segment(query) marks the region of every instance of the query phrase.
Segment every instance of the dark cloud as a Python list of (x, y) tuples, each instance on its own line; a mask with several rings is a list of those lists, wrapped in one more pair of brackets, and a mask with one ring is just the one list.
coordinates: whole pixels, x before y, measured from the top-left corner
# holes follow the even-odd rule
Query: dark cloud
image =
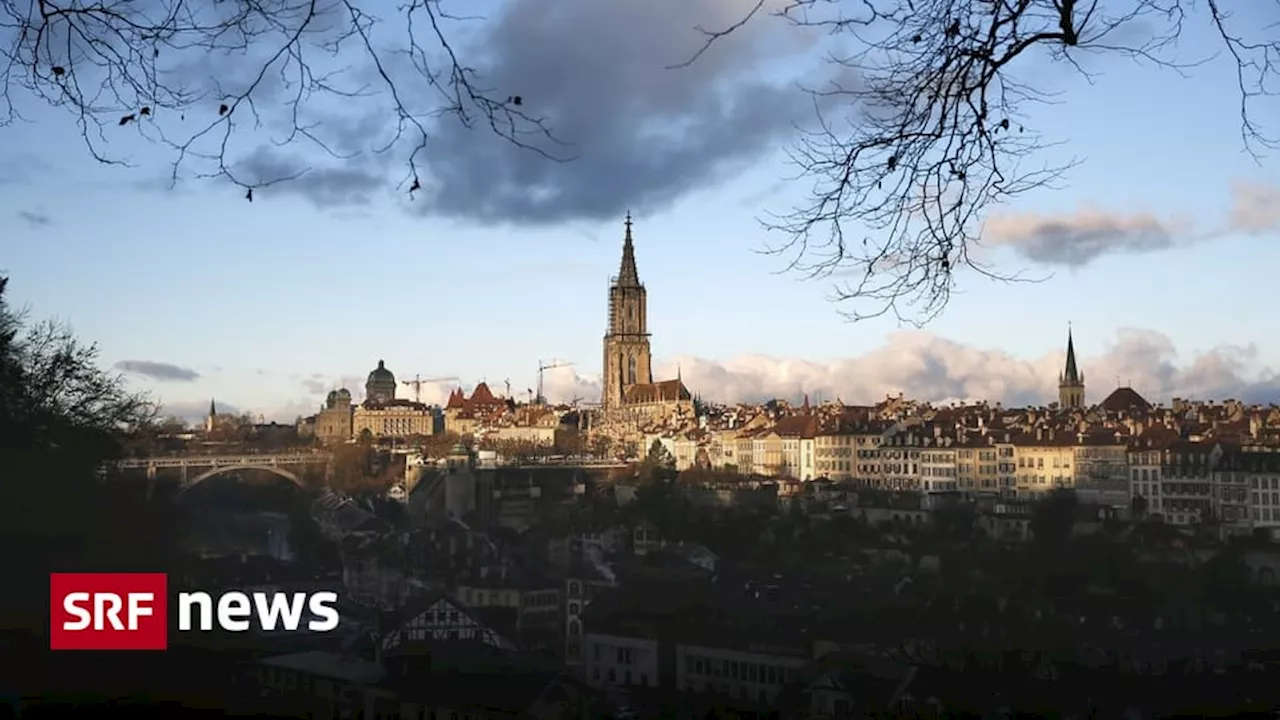
[(188, 382), (194, 381), (201, 377), (200, 373), (194, 370), (169, 363), (139, 360), (124, 360), (116, 363), (114, 367), (119, 370), (159, 381)]
[(765, 80), (765, 61), (803, 49), (801, 38), (788, 25), (765, 18), (728, 37), (686, 68), (669, 68), (691, 57), (703, 40), (695, 26), (724, 27), (740, 19), (750, 5), (713, 0), (647, 0), (643, 2), (600, 2), (596, 0), (513, 0), (473, 47), (483, 83), (501, 96), (519, 95), (528, 114), (543, 118), (563, 146), (541, 142), (537, 146), (558, 157), (575, 157), (571, 162), (555, 162), (484, 132), (446, 120), (428, 145), (429, 193), (415, 205), (423, 212), (483, 221), (556, 222), (569, 220), (614, 218), (627, 210), (655, 210), (778, 145), (781, 135), (812, 108), (808, 97), (788, 82)]
[(982, 237), (989, 244), (1011, 246), (1026, 259), (1042, 264), (1081, 267), (1106, 254), (1151, 252), (1173, 248), (1185, 235), (1177, 223), (1147, 214), (1124, 215), (1108, 213), (1091, 209), (1083, 209), (1073, 214), (1057, 216), (1044, 216), (1030, 213), (998, 216), (989, 220)]
[(33, 227), (42, 227), (52, 224), (52, 220), (48, 215), (24, 210), (16, 213), (17, 217)]
[(367, 205), (382, 191), (389, 186), (389, 170), (379, 157), (359, 156), (338, 162), (316, 164), (307, 161), (298, 155), (265, 145), (239, 161), (236, 166), (237, 177), (244, 183), (268, 185), (258, 194), (286, 193), (300, 196), (325, 209)]
[[(749, 356), (723, 361), (684, 357), (655, 365), (655, 375), (674, 378), (678, 370), (687, 387), (711, 400), (726, 402), (766, 400), (777, 397), (798, 400), (803, 394), (851, 403), (869, 403), (900, 392), (917, 399), (937, 402), (977, 400), (999, 401), (1011, 405), (1041, 405), (1056, 399), (1056, 381), (1065, 358), (1062, 350), (1033, 359), (1019, 358), (1005, 351), (969, 346), (922, 331), (894, 334), (883, 347), (860, 356), (820, 362), (791, 358)], [(1190, 358), (1180, 358), (1172, 339), (1155, 331), (1130, 329), (1119, 331), (1109, 349), (1101, 355), (1081, 358), (1081, 367), (1088, 381), (1089, 399), (1099, 401), (1119, 385), (1131, 386), (1150, 401), (1167, 403), (1174, 396), (1220, 400), (1233, 399), (1261, 403), (1280, 402), (1280, 376), (1272, 369), (1259, 366), (1253, 346), (1216, 348)], [(566, 368), (548, 371), (545, 378), (547, 396), (554, 400), (600, 397), (599, 378)]]
[(1236, 182), (1231, 185), (1231, 208), (1227, 217), (1209, 232), (1194, 232), (1190, 220), (1177, 217), (1161, 217), (1147, 213), (1128, 214), (1108, 212), (1094, 208), (1082, 208), (1073, 213), (1049, 216), (1032, 213), (1009, 213), (996, 215), (989, 219), (982, 233), (982, 240), (992, 246), (1009, 246), (1026, 259), (1037, 263), (1070, 267), (1083, 267), (1103, 255), (1119, 253), (1150, 253), (1237, 233), (1259, 235), (1280, 231), (1280, 187), (1264, 183)]
[[(462, 114), (441, 107), (452, 102), (447, 78), (423, 77), (421, 62), (441, 72), (448, 58), (423, 21), (416, 46), (409, 47), (400, 33), (377, 36), (378, 67), (356, 46), (331, 59), (318, 52), (307, 55), (313, 76), (345, 70), (325, 80), (352, 95), (305, 91), (298, 106), (291, 75), (274, 66), (254, 92), (254, 122), (228, 151), (231, 173), (237, 183), (272, 186), (255, 190), (255, 199), (284, 194), (302, 197), (319, 207), (347, 212), (408, 190), (406, 158), (417, 142), (415, 121), (429, 131), (426, 145), (415, 159), (423, 188), (405, 208), (415, 213), (484, 222), (552, 223), (615, 218), (627, 210), (654, 211), (735, 171), (779, 146), (783, 136), (813, 113), (812, 99), (794, 84), (823, 85), (814, 73), (829, 66), (814, 57), (817, 37), (771, 15), (784, 0), (768, 0), (759, 14), (685, 67), (672, 68), (692, 58), (706, 38), (698, 28), (726, 28), (744, 19), (752, 4), (719, 0), (507, 0), (488, 18), (473, 22), (445, 22), (441, 28), (477, 92), (489, 98), (521, 97), (520, 110), (543, 122), (553, 139), (517, 127), (520, 141), (564, 162), (516, 145), (495, 133), (488, 119), (462, 89)], [(171, 81), (211, 98), (241, 91), (259, 79), (261, 56), (228, 57), (186, 53), (166, 70)], [(220, 171), (209, 159), (224, 149), (218, 132), (201, 139), (202, 156), (188, 155), (178, 181)], [(388, 77), (412, 121), (402, 119), (385, 84)], [(153, 120), (180, 135), (185, 116)], [(144, 179), (141, 188), (169, 188), (169, 177)], [(335, 29), (350, 18), (333, 17), (320, 24)], [(328, 35), (322, 31), (308, 36), (309, 48)]]

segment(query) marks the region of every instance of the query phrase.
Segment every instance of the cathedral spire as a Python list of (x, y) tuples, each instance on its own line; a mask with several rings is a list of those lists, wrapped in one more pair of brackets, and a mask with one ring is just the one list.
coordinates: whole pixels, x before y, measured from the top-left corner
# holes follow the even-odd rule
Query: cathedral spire
[(625, 231), (623, 252), (620, 271), (617, 280), (618, 286), (631, 287), (640, 285), (635, 259), (632, 232), (632, 217), (628, 210), (625, 221)]

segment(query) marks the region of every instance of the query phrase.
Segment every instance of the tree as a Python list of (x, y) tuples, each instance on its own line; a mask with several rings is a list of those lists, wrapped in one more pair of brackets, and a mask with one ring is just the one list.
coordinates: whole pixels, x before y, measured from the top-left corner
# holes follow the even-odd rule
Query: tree
[(1055, 490), (1036, 504), (1029, 524), (1033, 537), (1033, 541), (1039, 546), (1045, 548), (1061, 548), (1069, 541), (1076, 517), (1078, 502), (1074, 492), (1066, 490)]
[(970, 540), (974, 537), (977, 527), (977, 517), (976, 508), (970, 503), (955, 502), (940, 507), (934, 514), (934, 526), (939, 536), (947, 539), (960, 540)]
[(360, 492), (366, 490), (370, 485), (373, 457), (375, 452), (371, 445), (357, 444), (344, 444), (333, 447), (331, 458), (331, 473), (330, 484), (334, 489), (346, 492)]
[(645, 459), (637, 469), (640, 480), (643, 484), (672, 484), (677, 477), (675, 458), (660, 440), (655, 439), (651, 445)]
[[(1133, 0), (1127, 3), (1087, 0), (956, 1), (952, 0), (786, 0), (774, 17), (839, 38), (833, 77), (850, 76), (855, 80), (811, 89), (819, 116), (816, 128), (801, 134), (791, 155), (797, 167), (796, 179), (811, 182), (813, 189), (799, 206), (764, 223), (783, 238), (770, 249), (788, 258), (788, 267), (811, 278), (851, 276), (837, 288), (836, 300), (853, 301), (848, 316), (857, 319), (890, 314), (921, 325), (944, 310), (961, 268), (1008, 281), (1021, 276), (996, 274), (969, 255), (988, 209), (1063, 177), (1073, 164), (1044, 165), (1046, 144), (1028, 120), (1027, 109), (1051, 99), (1047, 88), (1031, 86), (1018, 74), (1031, 63), (1045, 60), (1092, 78), (1079, 59), (1088, 54), (1162, 66), (1176, 73), (1210, 57), (1179, 64), (1172, 56), (1181, 32), (1196, 22), (1218, 41), (1221, 55), (1236, 67), (1243, 145), (1252, 152), (1277, 145), (1250, 116), (1257, 98), (1275, 93), (1274, 78), (1280, 63), (1280, 31), (1268, 14), (1276, 7), (1271, 3), (1237, 4), (1229, 13), (1221, 0)], [(767, 15), (765, 0), (757, 0), (734, 25), (706, 32), (706, 44), (688, 62), (694, 62), (718, 40)]]
[(121, 376), (107, 374), (97, 366), (97, 347), (80, 343), (66, 326), (51, 322), (31, 324), (9, 308), (4, 295), (8, 280), (0, 277), (0, 458), (4, 469), (0, 482), (0, 549), (9, 577), (3, 610), (45, 613), (47, 573), (54, 570), (103, 569), (163, 569), (176, 543), (178, 512), (170, 503), (146, 502), (139, 484), (131, 485), (106, 463), (122, 456), (124, 441), (154, 434), (155, 406), (146, 397), (129, 391)]
[(187, 421), (174, 415), (170, 415), (163, 418), (156, 423), (156, 431), (161, 434), (179, 434), (187, 432), (190, 428)]
[(583, 454), (586, 446), (585, 440), (582, 434), (578, 429), (570, 427), (558, 428), (555, 434), (554, 445), (554, 453), (558, 455), (571, 456), (578, 456)]
[(605, 458), (609, 456), (612, 443), (608, 437), (600, 434), (592, 434), (589, 438), (587, 445), (587, 449), (590, 455), (596, 458)]
[(419, 444), (428, 457), (435, 459), (446, 457), (450, 455), (456, 445), (461, 441), (461, 437), (455, 433), (445, 432), (424, 437)]
[[(18, 118), (24, 99), (64, 111), (75, 119), (88, 152), (98, 162), (121, 165), (126, 162), (108, 150), (108, 133), (132, 132), (172, 151), (172, 181), (186, 168), (196, 177), (225, 179), (241, 187), (251, 201), (254, 189), (298, 178), (310, 168), (292, 166), (289, 156), (260, 148), (255, 153), (236, 153), (241, 143), (263, 128), (280, 144), (307, 143), (344, 162), (353, 159), (334, 147), (340, 133), (327, 133), (313, 118), (333, 112), (335, 104), (388, 118), (389, 126), (373, 144), (374, 152), (398, 158), (407, 169), (403, 185), (411, 193), (422, 187), (418, 174), (432, 121), (445, 116), (467, 127), (479, 126), (516, 145), (558, 160), (547, 148), (563, 151), (521, 95), (492, 92), (454, 49), (453, 36), (464, 31), (467, 17), (450, 11), (445, 0), (426, 0), (398, 6), (398, 15), (384, 20), (385, 6), (354, 0), (319, 3), (302, 0), (237, 0), (191, 6), (172, 0), (142, 3), (108, 0), (104, 3), (48, 2), (27, 6), (6, 3), (5, 21), (0, 26), (0, 55), (4, 60), (3, 99), (7, 117), (0, 117), (0, 125)], [(271, 176), (254, 175), (244, 168), (250, 158), (277, 169)], [(204, 73), (215, 76), (200, 85)]]

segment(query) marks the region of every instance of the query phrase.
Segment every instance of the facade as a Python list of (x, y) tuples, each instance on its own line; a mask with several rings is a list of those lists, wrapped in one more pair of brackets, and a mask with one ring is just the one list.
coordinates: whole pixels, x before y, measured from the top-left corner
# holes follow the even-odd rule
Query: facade
[(621, 637), (603, 633), (588, 633), (585, 638), (586, 651), (585, 672), (589, 682), (597, 685), (658, 687), (659, 675), (659, 644), (657, 640), (648, 638)]
[(314, 435), (322, 442), (328, 444), (349, 442), (354, 435), (353, 426), (353, 406), (350, 392), (344, 388), (329, 392), (324, 406), (316, 416)]
[(352, 425), (353, 435), (357, 437), (367, 432), (374, 438), (406, 438), (414, 436), (430, 436), (434, 429), (434, 414), (429, 406), (408, 400), (392, 399), (381, 402), (373, 402), (367, 401), (355, 409), (352, 415)]

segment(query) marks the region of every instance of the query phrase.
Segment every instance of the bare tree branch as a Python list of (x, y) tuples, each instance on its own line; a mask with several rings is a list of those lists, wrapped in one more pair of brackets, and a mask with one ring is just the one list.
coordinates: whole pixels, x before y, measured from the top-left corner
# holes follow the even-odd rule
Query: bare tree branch
[[(765, 251), (786, 257), (784, 272), (798, 272), (807, 278), (833, 278), (839, 281), (833, 300), (847, 303), (853, 320), (893, 314), (900, 321), (920, 325), (936, 317), (948, 304), (961, 268), (1001, 281), (1038, 281), (1019, 274), (999, 274), (974, 256), (986, 211), (1031, 190), (1052, 185), (1077, 163), (1036, 162), (1050, 146), (1029, 124), (1028, 109), (1056, 101), (1048, 91), (1017, 81), (1016, 70), (1033, 56), (1061, 64), (1092, 79), (1080, 60), (1083, 53), (1117, 57), (1182, 72), (1211, 58), (1179, 63), (1171, 51), (1192, 15), (1210, 23), (1237, 67), (1243, 142), (1254, 156), (1276, 144), (1251, 117), (1251, 106), (1259, 97), (1276, 95), (1275, 72), (1280, 55), (1280, 28), (1233, 21), (1220, 0), (1207, 0), (1207, 9), (1191, 0), (786, 0), (771, 15), (836, 38), (851, 52), (829, 58), (846, 81), (812, 89), (817, 118), (816, 128), (802, 132), (790, 155), (798, 171), (793, 180), (813, 183), (804, 203), (763, 223), (784, 239)], [(760, 13), (762, 3), (755, 3), (741, 20), (720, 31), (703, 31), (706, 42), (691, 62)], [(1253, 5), (1253, 11), (1274, 11), (1280, 3)], [(1246, 30), (1263, 39), (1245, 39)]]
[[(196, 177), (226, 179), (247, 191), (298, 177), (307, 170), (256, 178), (236, 161), (242, 153), (235, 140), (250, 140), (256, 133), (285, 131), (273, 141), (279, 146), (305, 140), (335, 159), (350, 160), (355, 154), (338, 152), (318, 133), (318, 116), (349, 109), (395, 119), (389, 139), (376, 139), (372, 154), (391, 154), (406, 165), (410, 193), (420, 188), (419, 167), (433, 121), (448, 115), (467, 127), (480, 126), (516, 145), (555, 160), (569, 160), (548, 150), (559, 145), (516, 88), (483, 88), (476, 70), (462, 63), (449, 37), (471, 18), (448, 13), (446, 0), (409, 0), (397, 6), (350, 0), (220, 0), (195, 3), (188, 0), (0, 0), (0, 126), (25, 119), (21, 111), (31, 100), (72, 113), (90, 155), (103, 164), (129, 165), (127, 158), (107, 148), (126, 129), (173, 150), (171, 183), (191, 164)], [(385, 22), (371, 8), (394, 13)]]

